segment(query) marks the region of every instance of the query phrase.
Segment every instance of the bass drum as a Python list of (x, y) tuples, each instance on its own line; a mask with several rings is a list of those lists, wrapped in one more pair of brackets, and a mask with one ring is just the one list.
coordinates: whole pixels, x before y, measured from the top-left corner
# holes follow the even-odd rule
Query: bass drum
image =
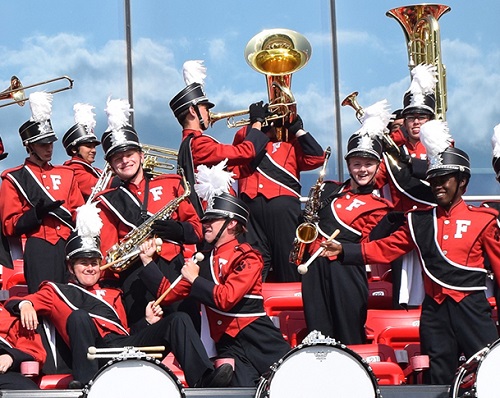
[(158, 360), (148, 357), (131, 359), (117, 358), (110, 361), (100, 369), (93, 380), (83, 389), (83, 398), (134, 398), (144, 396), (158, 397), (162, 396), (172, 398), (185, 398), (185, 396), (182, 384), (172, 372)]
[(381, 398), (380, 391), (374, 375), (371, 369), (362, 359), (359, 355), (345, 346), (333, 341), (332, 343), (316, 343), (300, 344), (289, 352), (278, 362), (271, 367), (270, 375), (261, 379), (256, 391), (256, 398), (280, 398), (329, 397), (334, 396), (338, 398)]
[(470, 397), (485, 398), (498, 398), (500, 395), (500, 388), (497, 382), (498, 372), (500, 365), (500, 340), (497, 340), (489, 346), (479, 351), (465, 362), (458, 370), (452, 385), (449, 396), (452, 398)]

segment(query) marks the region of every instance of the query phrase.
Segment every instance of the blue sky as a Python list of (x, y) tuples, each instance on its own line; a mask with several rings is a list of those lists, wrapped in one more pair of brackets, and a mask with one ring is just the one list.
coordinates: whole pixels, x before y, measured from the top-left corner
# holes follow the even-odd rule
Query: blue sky
[[(311, 60), (304, 68), (293, 75), (292, 86), (305, 127), (314, 134), (322, 145), (336, 147), (331, 31), (330, 2), (325, 0), (255, 0), (251, 1), (231, 0), (202, 1), (168, 0), (131, 0), (134, 79), (134, 111), (135, 126), (143, 142), (176, 149), (180, 141), (180, 129), (168, 106), (169, 101), (184, 85), (181, 72), (183, 61), (190, 59), (203, 59), (207, 67), (206, 92), (216, 105), (215, 112), (245, 109), (252, 102), (267, 98), (265, 77), (250, 68), (243, 57), (244, 49), (250, 38), (264, 29), (281, 27), (295, 30), (307, 36), (313, 48)], [(73, 104), (86, 101), (96, 107), (97, 123), (96, 132), (99, 137), (108, 127), (104, 112), (106, 98), (126, 98), (124, 6), (122, 0), (3, 0), (0, 4), (2, 23), (0, 75), (0, 90), (8, 86), (11, 75), (16, 74), (25, 85), (69, 74), (75, 81), (74, 88), (55, 95), (52, 122), (58, 136), (54, 163), (62, 163), (66, 157), (60, 139), (73, 123)], [(495, 0), (471, 1), (451, 0), (445, 3), (452, 9), (440, 19), (442, 55), (447, 69), (448, 106), (447, 119), (458, 146), (470, 152), (474, 173), (491, 173), (491, 137), (494, 126), (500, 122), (500, 46), (499, 1)], [(340, 97), (359, 90), (359, 103), (364, 107), (386, 98), (394, 109), (401, 107), (402, 96), (410, 84), (405, 38), (399, 23), (385, 15), (388, 9), (413, 3), (387, 0), (337, 0), (336, 7), (339, 65)], [(24, 158), (24, 150), (18, 135), (18, 127), (30, 117), (29, 106), (0, 108), (0, 134), (10, 155), (2, 164), (2, 168), (20, 164)], [(359, 127), (352, 108), (340, 108), (343, 142)], [(231, 142), (235, 131), (228, 129), (221, 120), (208, 132), (222, 142)], [(337, 154), (330, 161), (330, 178), (337, 178)], [(491, 176), (491, 192), (500, 191)]]

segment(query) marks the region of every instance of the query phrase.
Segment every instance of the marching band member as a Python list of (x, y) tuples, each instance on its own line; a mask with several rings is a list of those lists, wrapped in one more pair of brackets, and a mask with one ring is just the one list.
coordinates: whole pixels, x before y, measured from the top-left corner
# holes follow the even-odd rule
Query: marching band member
[[(376, 173), (380, 164), (382, 149), (381, 138), (390, 116), (385, 100), (366, 108), (363, 118), (363, 126), (349, 138), (345, 157), (351, 179), (343, 183), (328, 181), (324, 183), (319, 200), (321, 204), (318, 214), (319, 220), (317, 227), (319, 233), (316, 241), (308, 249), (312, 253), (318, 249), (321, 242), (330, 236), (338, 228), (341, 232), (336, 239), (340, 242), (359, 242), (368, 241), (370, 232), (392, 208), (390, 202), (373, 194)], [(302, 294), (304, 305), (304, 313), (309, 331), (318, 330), (324, 335), (335, 339), (345, 344), (362, 344), (366, 342), (365, 324), (367, 315), (368, 297), (368, 283), (364, 264), (343, 266), (334, 257), (326, 258), (320, 257), (312, 263), (302, 278)]]
[(162, 318), (162, 309), (150, 302), (145, 309), (145, 314), (132, 332), (129, 328), (120, 290), (106, 285), (100, 281), (101, 273), (100, 268), (102, 256), (99, 246), (99, 230), (101, 221), (96, 213), (97, 220), (85, 220), (86, 226), (72, 233), (66, 245), (67, 265), (73, 279), (66, 284), (45, 281), (39, 291), (22, 298), (12, 298), (6, 303), (6, 308), (20, 318), (22, 325), (30, 330), (34, 330), (38, 323), (38, 315), (49, 317), (71, 350), (72, 356), (72, 374), (74, 379), (70, 384), (69, 388), (81, 388), (95, 376), (99, 368), (98, 361), (87, 360), (88, 347), (93, 346), (100, 348), (136, 346), (164, 346), (173, 353), (183, 368), (189, 387), (222, 387), (228, 384), (232, 375), (232, 367), (228, 364), (215, 370), (188, 315), (178, 312)]
[(37, 92), (30, 95), (30, 104), (33, 116), (19, 128), (19, 133), (28, 155), (23, 165), (2, 172), (2, 183), (0, 193), (0, 209), (4, 234), (8, 237), (20, 238), (25, 235), (27, 239), (24, 248), (24, 272), (29, 292), (35, 292), (42, 281), (47, 280), (58, 282), (66, 282), (66, 271), (64, 265), (64, 244), (74, 226), (75, 209), (83, 204), (83, 198), (78, 186), (73, 170), (65, 166), (55, 166), (50, 163), (53, 152), (53, 143), (58, 139), (52, 128), (50, 118), (52, 106), (52, 94)]
[(84, 199), (87, 200), (91, 194), (93, 188), (101, 175), (101, 170), (92, 166), (95, 161), (96, 149), (100, 142), (94, 133), (95, 123), (95, 115), (93, 112), (94, 107), (88, 104), (78, 103), (74, 105), (74, 112), (75, 124), (67, 131), (63, 137), (62, 142), (66, 152), (71, 158), (63, 164), (74, 170), (76, 178)]
[[(301, 280), (295, 266), (288, 261), (301, 211), (300, 198), (301, 193), (300, 176), (301, 171), (313, 170), (321, 166), (324, 160), (324, 152), (322, 148), (312, 135), (304, 130), (301, 118), (297, 115), (296, 119), (288, 128), (289, 135), (293, 138), (288, 142), (278, 140), (272, 128), (265, 128), (270, 139), (266, 146), (266, 153), (253, 168), (246, 166), (240, 167), (238, 185), (239, 196), (249, 208), (252, 215), (246, 237), (247, 241), (256, 247), (264, 257), (264, 264), (263, 275), (264, 281), (283, 282), (291, 282)], [(239, 145), (247, 138), (251, 130), (245, 127), (237, 132), (234, 138), (233, 145)]]
[[(393, 202), (395, 212), (399, 212), (399, 218), (402, 223), (404, 218), (401, 212), (435, 205), (435, 201), (428, 183), (424, 180), (427, 166), (427, 157), (425, 149), (420, 140), (420, 132), (422, 125), (435, 118), (435, 96), (434, 91), (437, 78), (436, 66), (428, 65), (419, 65), (412, 69), (412, 81), (408, 90), (404, 95), (402, 115), (404, 122), (403, 128), (390, 134), (398, 141), (404, 133), (405, 140), (403, 144), (396, 147), (386, 146), (381, 164), (377, 175), (376, 188), (380, 189), (383, 197)], [(417, 265), (418, 261), (416, 253), (412, 252), (396, 260), (392, 265), (393, 295), (393, 304), (395, 308), (408, 305), (420, 305), (423, 298), (414, 287), (420, 284), (421, 280)]]
[(430, 356), (430, 367), (426, 383), (448, 385), (453, 381), (462, 353), (468, 358), (498, 338), (498, 333), (491, 315), (491, 308), (485, 294), (487, 275), (483, 257), (488, 257), (495, 275), (500, 273), (500, 231), (496, 220), (498, 212), (492, 209), (465, 205), (462, 198), (470, 178), (470, 163), (468, 155), (463, 151), (451, 146), (452, 141), (445, 122), (431, 121), (422, 126), (420, 137), (426, 148), (429, 163), (427, 177), (438, 206), (407, 212), (407, 223), (387, 238), (355, 245), (327, 242), (321, 243), (325, 247), (324, 256), (337, 256), (345, 264), (386, 262), (417, 248), (424, 273), (425, 298), (423, 302), (420, 323), (420, 340), (422, 353)]
[(241, 200), (227, 193), (223, 193), (213, 198), (202, 219), (205, 240), (214, 246), (212, 252), (204, 258), (210, 258), (210, 263), (201, 263), (201, 267), (192, 260), (187, 260), (182, 269), (183, 279), (174, 287), (159, 273), (152, 259), (156, 244), (151, 240), (142, 245), (141, 259), (145, 267), (142, 276), (152, 291), (159, 297), (167, 288), (172, 287), (164, 302), (170, 303), (188, 295), (197, 299), (206, 306), (211, 338), (215, 341), (215, 347), (219, 358), (233, 358), (235, 362), (233, 379), (231, 383), (232, 387), (255, 387), (261, 375), (268, 371), (271, 365), (284, 356), (291, 348), (264, 311), (262, 292), (262, 271), (263, 263), (261, 255), (247, 243), (240, 244), (236, 238), (245, 230), (249, 217), (248, 208)]
[(21, 363), (27, 361), (37, 361), (41, 367), (45, 361), (46, 357), (46, 353), (39, 334), (33, 331), (29, 331), (21, 325), (20, 321), (5, 310), (3, 304), (0, 304), (0, 390), (33, 390), (38, 389), (38, 385), (32, 380), (21, 373)]
[[(210, 126), (209, 110), (215, 106), (207, 97), (203, 87), (206, 70), (201, 61), (187, 61), (183, 67), (184, 78), (187, 86), (178, 93), (170, 102), (170, 106), (174, 115), (182, 127), (182, 142), (179, 150), (178, 165), (183, 168), (189, 183), (194, 187), (195, 181), (194, 175), (199, 165), (213, 166), (227, 159), (227, 165), (229, 169), (235, 166), (251, 164), (257, 158), (262, 155), (266, 144), (269, 140), (260, 130), (263, 121), (267, 113), (267, 107), (262, 103), (252, 104), (249, 109), (250, 113), (251, 127), (245, 139), (237, 145), (223, 144), (203, 132)], [(206, 204), (202, 204), (193, 190), (190, 197), (200, 217), (203, 215), (203, 210)]]
[[(181, 177), (176, 174), (164, 174), (152, 178), (143, 168), (144, 157), (137, 133), (127, 122), (131, 110), (127, 101), (109, 99), (107, 105), (109, 127), (101, 139), (106, 159), (115, 175), (120, 179), (121, 185), (104, 191), (96, 197), (104, 225), (102, 236), (102, 248), (105, 253), (133, 230), (185, 192)], [(183, 251), (185, 245), (193, 245), (200, 241), (202, 236), (202, 227), (198, 216), (192, 204), (187, 200), (182, 200), (169, 219), (162, 221), (157, 220), (153, 226), (153, 233), (164, 241), (157, 261), (164, 275), (172, 281), (179, 275), (184, 262)], [(152, 297), (149, 297), (146, 289), (137, 274), (142, 267), (133, 265), (119, 273), (120, 285), (124, 293), (124, 299), (129, 321), (133, 323), (142, 316), (145, 307)], [(196, 327), (199, 322), (199, 310), (188, 300), (179, 306), (192, 314)]]

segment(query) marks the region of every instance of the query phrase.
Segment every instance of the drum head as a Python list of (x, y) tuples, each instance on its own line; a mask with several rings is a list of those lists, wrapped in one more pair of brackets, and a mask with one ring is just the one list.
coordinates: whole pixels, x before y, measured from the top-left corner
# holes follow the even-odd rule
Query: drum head
[(184, 397), (183, 391), (179, 381), (171, 372), (158, 361), (147, 358), (135, 359), (112, 361), (100, 369), (95, 379), (90, 382), (88, 387), (84, 391), (84, 397), (91, 398), (134, 398), (145, 396)]
[(497, 398), (500, 394), (498, 385), (497, 384), (497, 380), (500, 364), (500, 344), (494, 343), (486, 354), (479, 363), (476, 379), (476, 396), (479, 398)]
[(366, 364), (356, 357), (354, 353), (342, 346), (318, 344), (304, 347), (299, 346), (284, 357), (269, 381), (268, 394), (270, 398), (295, 398), (312, 397), (361, 398), (378, 397), (378, 392), (375, 378)]

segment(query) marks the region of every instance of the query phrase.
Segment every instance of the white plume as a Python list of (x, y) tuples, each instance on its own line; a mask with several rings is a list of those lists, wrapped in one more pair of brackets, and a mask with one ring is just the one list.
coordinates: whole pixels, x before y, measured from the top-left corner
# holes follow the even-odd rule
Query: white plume
[(82, 237), (99, 237), (101, 229), (103, 225), (102, 221), (99, 215), (100, 209), (97, 208), (97, 202), (86, 204), (81, 206), (76, 209), (77, 214), (76, 219), (76, 227), (78, 234)]
[(186, 61), (183, 65), (183, 76), (185, 83), (187, 86), (193, 83), (198, 83), (204, 86), (204, 81), (206, 77), (206, 68), (203, 64), (204, 60), (192, 60)]
[(89, 104), (80, 103), (76, 103), (73, 108), (74, 112), (74, 117), (75, 123), (80, 124), (86, 126), (87, 130), (93, 131), (96, 125), (95, 115), (93, 112), (94, 107)]
[(107, 106), (105, 110), (108, 118), (108, 130), (115, 131), (119, 130), (125, 126), (129, 126), (129, 120), (130, 114), (134, 111), (130, 107), (128, 100), (120, 99), (114, 99), (112, 100), (110, 96), (107, 101)]
[(413, 95), (422, 94), (429, 94), (434, 93), (437, 80), (437, 66), (425, 64), (421, 64), (414, 67), (411, 72), (412, 77), (412, 81), (410, 85), (409, 90)]
[(34, 92), (29, 95), (29, 101), (32, 115), (31, 121), (42, 123), (50, 119), (52, 111), (52, 103), (53, 95), (49, 93), (45, 92)]
[(202, 165), (198, 166), (195, 176), (196, 184), (195, 182), (194, 189), (200, 198), (208, 202), (215, 196), (224, 193), (228, 193), (232, 183), (234, 182), (234, 174), (225, 170), (228, 159), (226, 159), (215, 165), (209, 167)]
[(494, 133), (491, 140), (492, 143), (493, 157), (498, 158), (500, 157), (500, 124), (497, 124), (494, 128)]
[(361, 119), (362, 125), (360, 129), (356, 132), (362, 136), (367, 135), (370, 139), (376, 136), (380, 138), (383, 134), (391, 118), (390, 107), (387, 100), (383, 99), (368, 107), (364, 108), (364, 113)]
[(428, 155), (430, 161), (446, 149), (452, 145), (453, 141), (451, 134), (450, 134), (447, 122), (436, 120), (432, 120), (423, 124), (420, 128), (420, 140), (426, 149), (427, 157)]

